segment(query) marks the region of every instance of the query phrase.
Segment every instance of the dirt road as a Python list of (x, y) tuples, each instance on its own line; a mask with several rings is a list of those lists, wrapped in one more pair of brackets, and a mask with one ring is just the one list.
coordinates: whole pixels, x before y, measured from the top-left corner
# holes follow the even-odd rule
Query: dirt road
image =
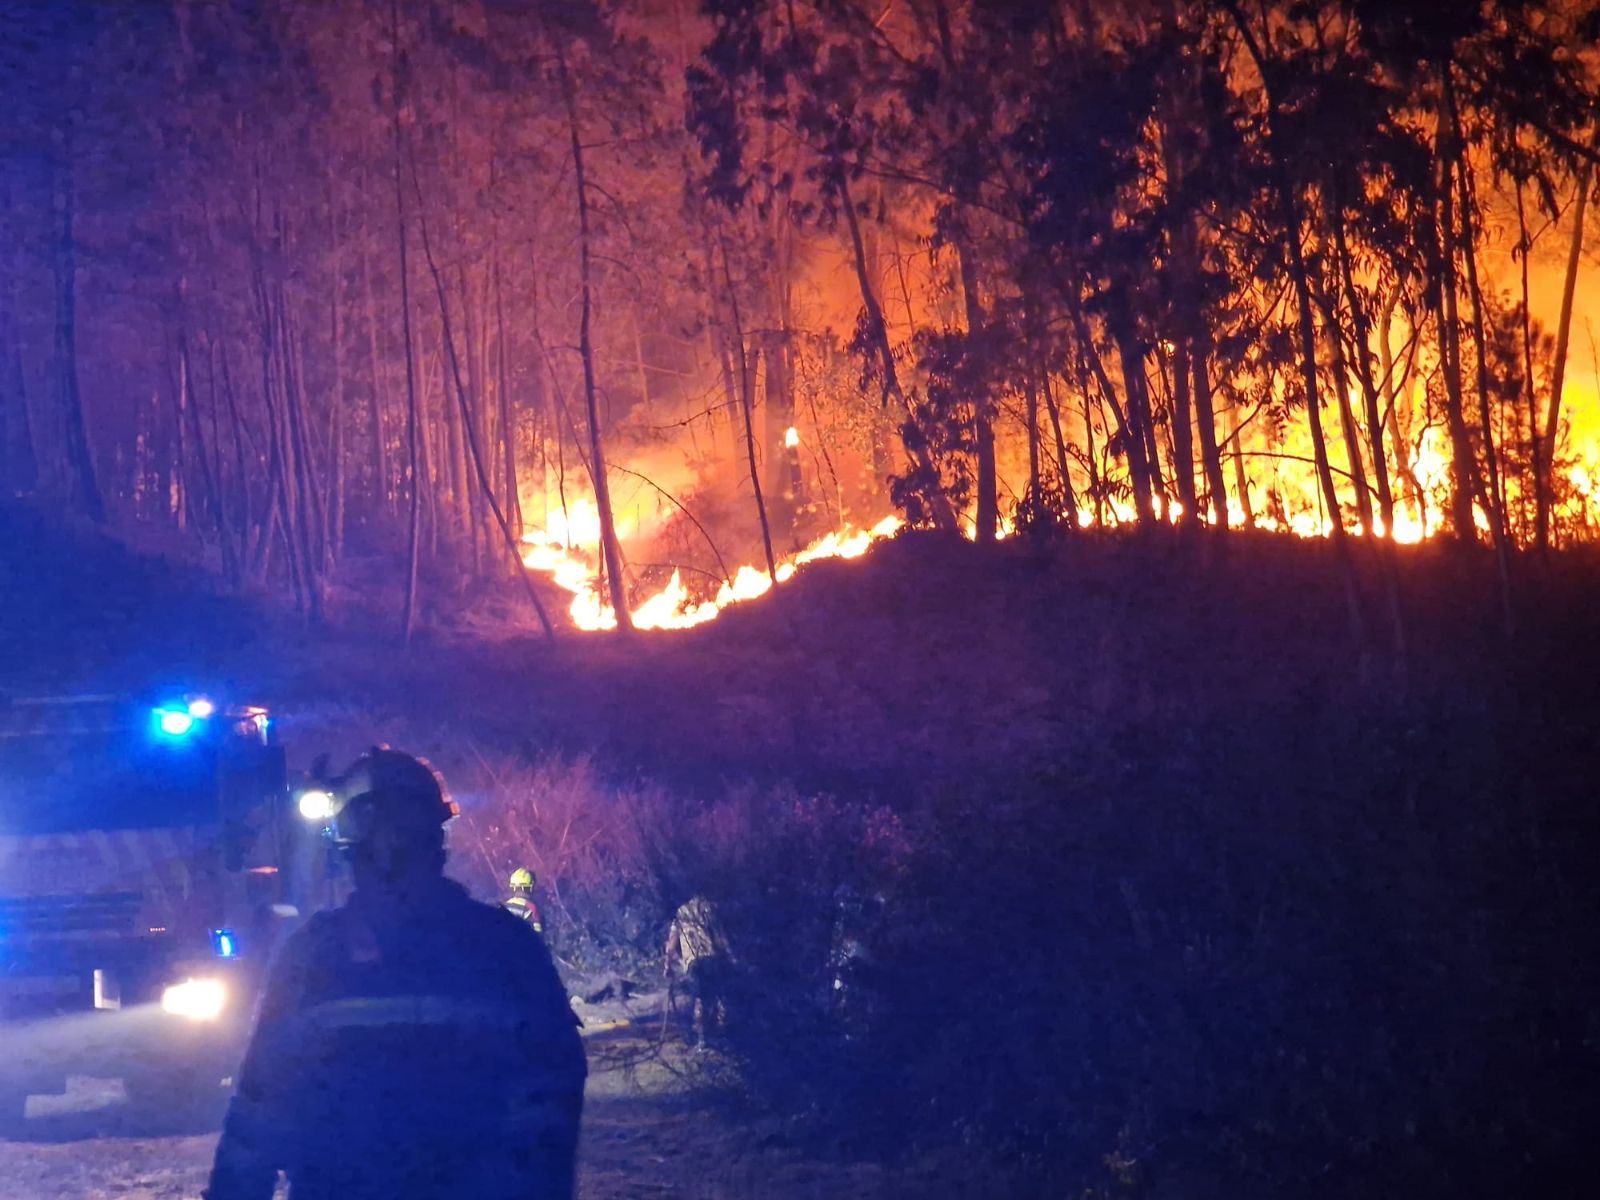
[[(872, 1200), (949, 1195), (926, 1179), (897, 1178), (877, 1165), (823, 1161), (794, 1152), (772, 1122), (746, 1121), (700, 1099), (682, 1080), (682, 1054), (670, 1045), (658, 1054), (652, 1038), (635, 1027), (623, 1027), (589, 1038), (591, 1076), (586, 1103), (579, 1186), (579, 1200), (619, 1200), (655, 1197), (692, 1197), (713, 1200), (752, 1197), (786, 1200), (856, 1197)], [(196, 1200), (205, 1181), (215, 1141), (215, 1132), (144, 1128), (126, 1106), (119, 1083), (77, 1079), (66, 1097), (34, 1097), (27, 1121), (11, 1140), (0, 1140), (0, 1200)]]

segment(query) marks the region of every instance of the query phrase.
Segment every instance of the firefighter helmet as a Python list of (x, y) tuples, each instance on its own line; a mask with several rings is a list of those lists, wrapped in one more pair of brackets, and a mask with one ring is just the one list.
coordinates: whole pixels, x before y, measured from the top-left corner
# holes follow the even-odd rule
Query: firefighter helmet
[(383, 827), (424, 837), (459, 814), (459, 807), (450, 798), (439, 775), (426, 760), (380, 745), (363, 754), (338, 780), (339, 807), (332, 820), (333, 839), (340, 845), (353, 846), (362, 843)]
[(531, 869), (524, 867), (519, 867), (512, 872), (509, 878), (509, 887), (514, 892), (531, 892), (536, 884), (536, 877)]

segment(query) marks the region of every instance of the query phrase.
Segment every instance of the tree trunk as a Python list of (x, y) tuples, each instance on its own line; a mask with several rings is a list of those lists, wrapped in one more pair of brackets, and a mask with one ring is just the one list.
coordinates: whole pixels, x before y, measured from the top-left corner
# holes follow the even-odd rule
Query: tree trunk
[[(1534, 467), (1542, 474), (1538, 485), (1539, 503), (1537, 539), (1541, 549), (1547, 546), (1549, 537), (1549, 512), (1553, 497), (1553, 471), (1576, 285), (1583, 244), (1588, 197), (1593, 181), (1593, 161), (1585, 158), (1579, 170), (1577, 193), (1573, 207), (1574, 223), (1565, 270), (1561, 303), (1555, 335), (1555, 345), (1551, 368), (1550, 401)], [(1590, 140), (1591, 148), (1600, 148), (1600, 122)]]
[(1299, 216), (1284, 168), (1274, 152), (1278, 180), (1279, 204), (1289, 248), (1290, 270), (1297, 297), (1301, 373), (1309, 417), (1316, 469), (1331, 526), (1331, 534), (1340, 565), (1353, 637), (1359, 646), (1365, 644), (1365, 623), (1332, 472), (1321, 416), (1321, 404), (1316, 371), (1316, 337), (1310, 284), (1303, 254)]
[(1501, 560), (1506, 558), (1505, 498), (1501, 478), (1490, 399), (1488, 352), (1482, 292), (1477, 269), (1475, 224), (1472, 218), (1472, 200), (1469, 187), (1469, 166), (1464, 161), (1456, 164), (1459, 181), (1462, 231), (1461, 248), (1467, 276), (1472, 328), (1475, 345), (1475, 383), (1488, 483), (1485, 506)]
[(1039, 391), (1036, 374), (1030, 370), (1025, 373), (1024, 383), (1025, 393), (1025, 431), (1028, 455), (1028, 482), (1026, 490), (1027, 503), (1037, 511), (1040, 498), (1041, 477), (1040, 466)]
[[(1409, 361), (1403, 378), (1396, 380), (1392, 341), (1392, 318), (1395, 304), (1391, 303), (1381, 312), (1378, 337), (1380, 360), (1384, 378), (1383, 393), (1386, 414), (1385, 425), (1394, 449), (1396, 471), (1402, 484), (1408, 485), (1411, 502), (1416, 511), (1419, 528), (1425, 528), (1427, 513), (1426, 501), (1410, 460), (1410, 451), (1396, 417), (1398, 399), (1409, 386), (1412, 371)], [(1413, 346), (1420, 333), (1413, 329)]]
[[(1386, 536), (1392, 537), (1394, 517), (1394, 501), (1388, 473), (1378, 390), (1372, 367), (1370, 323), (1355, 284), (1351, 257), (1347, 244), (1344, 218), (1340, 198), (1342, 194), (1336, 187), (1332, 216), (1337, 264), (1346, 301), (1351, 310), (1354, 364), (1362, 390), (1368, 447), (1371, 459), (1380, 515)], [(1341, 335), (1336, 321), (1332, 331), (1335, 339)]]
[[(986, 393), (970, 397), (975, 453), (976, 484), (975, 541), (990, 544), (996, 540), (999, 524), (997, 469), (993, 418), (993, 398)], [(974, 255), (965, 229), (961, 229), (954, 235), (969, 339), (983, 340), (986, 327), (986, 316), (982, 301)]]
[[(1522, 393), (1528, 437), (1529, 471), (1535, 515), (1536, 543), (1542, 552), (1546, 547), (1548, 509), (1541, 460), (1541, 435), (1534, 374), (1529, 261), (1531, 256), (1532, 242), (1527, 222), (1523, 191), (1525, 181), (1519, 177), (1515, 181), (1515, 198), (1518, 223), (1518, 243), (1513, 252), (1519, 263), (1521, 356), (1524, 375)], [(1524, 486), (1519, 505), (1522, 526), (1526, 530), (1528, 492)]]
[(555, 52), (568, 122), (575, 177), (579, 222), (581, 311), (580, 320), (580, 351), (583, 369), (590, 444), (590, 467), (601, 527), (602, 547), (614, 613), (619, 633), (632, 630), (620, 549), (611, 504), (601, 430), (592, 335), (591, 237), (587, 180), (576, 100), (564, 47), (557, 41)]
[(1242, 512), (1244, 529), (1255, 529), (1253, 506), (1249, 491), (1249, 480), (1244, 464), (1244, 455), (1242, 447), (1242, 429), (1238, 419), (1238, 406), (1236, 394), (1230, 394), (1227, 412), (1228, 443), (1231, 447), (1231, 459), (1235, 480), (1235, 486)]
[(776, 489), (781, 527), (786, 541), (797, 548), (803, 539), (798, 523), (800, 514), (808, 499), (799, 446), (790, 444), (787, 431), (797, 423), (796, 413), (792, 287), (793, 250), (792, 245), (792, 226), (781, 209), (775, 206), (774, 220), (779, 225), (773, 235), (776, 252), (772, 279), (773, 305), (777, 318), (777, 328), (765, 348), (768, 385), (767, 393), (769, 444), (773, 453), (772, 461), (782, 463), (780, 486)]
[(168, 486), (165, 490), (166, 513), (173, 517), (178, 530), (186, 530), (197, 515), (194, 511), (194, 502), (189, 482), (189, 466), (187, 445), (189, 385), (184, 365), (180, 359), (178, 376), (173, 380), (171, 422), (166, 422), (160, 402), (160, 392), (153, 392), (151, 396), (151, 420), (168, 432), (166, 449)]
[[(883, 376), (881, 401), (886, 404), (891, 397), (910, 412), (899, 381), (883, 312), (870, 278), (864, 242), (843, 164), (835, 164), (840, 203), (845, 214), (851, 238), (854, 266), (866, 316), (869, 336), (876, 351)], [(941, 488), (936, 483), (929, 498), (931, 514), (937, 528), (952, 533), (958, 528), (956, 516)], [(936, 482), (939, 477), (937, 468), (922, 448), (908, 445), (906, 449), (915, 466)]]
[(1173, 467), (1179, 500), (1182, 510), (1179, 523), (1199, 528), (1203, 523), (1199, 510), (1194, 470), (1192, 373), (1189, 346), (1180, 340), (1175, 346), (1172, 358), (1173, 384), (1173, 408), (1172, 421), (1174, 462)]
[[(285, 556), (298, 609), (304, 613), (307, 603), (302, 561), (296, 552), (297, 538), (295, 524), (296, 502), (294, 477), (289, 468), (291, 450), (287, 434), (276, 354), (277, 324), (269, 294), (264, 281), (258, 286), (260, 319), (262, 397), (267, 410), (271, 453), (269, 468), (275, 528), (284, 541)], [(270, 552), (270, 543), (263, 547), (263, 553)]]
[(1122, 349), (1124, 369), (1128, 367), (1131, 354), (1133, 375), (1127, 386), (1129, 421), (1136, 435), (1143, 434), (1146, 464), (1149, 475), (1153, 505), (1159, 501), (1162, 511), (1155, 516), (1165, 517), (1167, 496), (1156, 429), (1155, 410), (1151, 400), (1149, 380), (1145, 367), (1145, 353), (1136, 336), (1130, 335), (1126, 347)]
[[(1440, 114), (1440, 128), (1436, 148), (1435, 203), (1437, 207), (1438, 241), (1429, 241), (1435, 262), (1434, 294), (1442, 373), (1444, 377), (1447, 425), (1452, 447), (1451, 513), (1455, 536), (1463, 542), (1477, 542), (1472, 500), (1478, 491), (1476, 459), (1465, 417), (1461, 372), (1455, 248), (1455, 206), (1452, 182), (1456, 149), (1448, 99), (1445, 112)], [(1450, 69), (1448, 62), (1442, 66), (1447, 79)]]
[(1372, 500), (1361, 453), (1361, 443), (1349, 394), (1349, 367), (1345, 354), (1339, 313), (1335, 302), (1325, 289), (1317, 288), (1318, 296), (1324, 315), (1324, 331), (1329, 347), (1336, 403), (1342, 436), (1346, 447), (1348, 472), (1355, 492), (1358, 516), (1364, 531), (1369, 537), (1374, 535)]
[[(323, 564), (324, 570), (331, 570), (342, 554), (344, 534), (346, 497), (345, 446), (345, 411), (344, 322), (340, 257), (337, 247), (334, 252), (332, 293), (330, 300), (330, 337), (332, 345), (333, 374), (329, 418), (332, 425), (329, 454), (329, 479), (328, 530)], [(335, 247), (339, 245), (336, 225), (334, 231)]]
[(178, 366), (181, 392), (180, 410), (188, 414), (190, 435), (200, 467), (209, 513), (218, 541), (218, 547), (225, 573), (230, 580), (236, 579), (238, 568), (234, 555), (235, 550), (228, 525), (217, 471), (208, 452), (197, 409), (192, 373), (192, 366), (186, 333), (180, 324), (178, 332)]
[(1221, 534), (1229, 529), (1229, 515), (1225, 479), (1217, 437), (1211, 385), (1205, 353), (1197, 348), (1192, 356), (1193, 392), (1203, 471), (1206, 479), (1213, 511), (1215, 527)]
[(55, 255), (55, 350), (58, 404), (64, 426), (69, 492), (73, 502), (93, 521), (103, 523), (107, 515), (89, 443), (87, 425), (79, 388), (76, 336), (76, 278), (75, 191), (70, 133), (62, 132), (57, 137), (58, 158), (54, 174)]
[(27, 391), (20, 342), (20, 334), (9, 320), (0, 328), (10, 335), (0, 342), (0, 494), (20, 494), (32, 491), (37, 481), (37, 461), (35, 457)]
[(515, 537), (521, 538), (525, 530), (525, 525), (518, 480), (516, 424), (510, 395), (509, 346), (504, 314), (501, 272), (497, 257), (493, 270), (496, 329), (496, 362), (498, 383), (499, 431), (502, 444), (502, 462), (507, 515)]
[(1091, 391), (1085, 378), (1081, 385), (1081, 407), (1085, 432), (1085, 462), (1090, 496), (1093, 504), (1093, 524), (1098, 529), (1105, 529), (1105, 507), (1107, 499), (1107, 490), (1098, 460), (1094, 424), (1094, 408)]
[[(0, 252), (0, 269), (6, 277), (3, 291), (0, 295), (0, 494), (30, 493), (37, 484), (37, 466), (22, 349), (23, 338), (19, 315), (22, 310), (19, 300), (21, 290), (16, 255), (15, 238), (9, 228), (0, 227), (5, 249)], [(5, 198), (0, 213), (9, 219), (15, 211), (11, 180), (0, 181), (0, 195)]]
[(1300, 220), (1280, 164), (1279, 173), (1279, 200), (1290, 251), (1290, 267), (1297, 295), (1302, 383), (1306, 396), (1316, 469), (1331, 526), (1332, 538), (1340, 563), (1353, 637), (1358, 644), (1365, 644), (1365, 623), (1332, 472), (1321, 416), (1321, 403), (1316, 372), (1316, 338), (1310, 286), (1300, 238)]
[(794, 399), (788, 359), (787, 330), (781, 327), (761, 339), (761, 350), (765, 379), (764, 461), (767, 467), (764, 495), (768, 498), (768, 514), (771, 521), (779, 530), (784, 543), (796, 543), (796, 519), (799, 500), (797, 480), (791, 466), (798, 461), (794, 449), (787, 445), (787, 432), (795, 423)]
[[(466, 476), (465, 496), (474, 577), (481, 574), (481, 528), (484, 523), (482, 511), (484, 500), (479, 488), (471, 485), (473, 461), (472, 447), (485, 445), (483, 429), (484, 383), (479, 350), (479, 322), (475, 320), (470, 287), (465, 265), (457, 269), (457, 282), (460, 295), (460, 324), (462, 335), (459, 359), (453, 345), (450, 360), (453, 369), (465, 366), (465, 403), (461, 408)], [(425, 212), (419, 190), (418, 207), (426, 224)], [(415, 178), (416, 164), (413, 154), (412, 169)], [(446, 336), (453, 340), (453, 333)]]
[(1147, 395), (1142, 354), (1134, 344), (1133, 335), (1114, 331), (1113, 336), (1120, 359), (1127, 407), (1126, 417), (1118, 408), (1112, 392), (1107, 388), (1106, 395), (1118, 423), (1118, 431), (1126, 450), (1140, 507), (1139, 516), (1141, 520), (1155, 521), (1160, 519), (1162, 503), (1158, 470), (1151, 458), (1154, 441), (1147, 428), (1150, 410)]
[[(441, 328), (438, 332), (440, 349), (441, 375), (441, 410), (445, 443), (443, 449), (448, 475), (447, 479), (455, 539), (458, 543), (470, 537), (472, 530), (470, 503), (466, 481), (467, 472), (465, 442), (461, 425), (461, 417), (456, 404), (450, 400), (448, 383), (443, 377), (446, 338)], [(448, 350), (452, 354), (456, 351), (452, 344)]]
[[(1154, 510), (1151, 482), (1145, 456), (1145, 441), (1130, 429), (1129, 420), (1117, 402), (1115, 390), (1097, 347), (1087, 320), (1079, 307), (1069, 301), (1069, 312), (1077, 339), (1081, 369), (1092, 377), (1115, 420), (1117, 435), (1129, 464), (1129, 473), (1135, 498), (1136, 516), (1142, 518)], [(1089, 410), (1089, 389), (1085, 383), (1085, 423), (1089, 441), (1088, 452), (1091, 474), (1091, 487), (1095, 497), (1096, 525), (1104, 524), (1104, 488), (1101, 480), (1095, 478), (1098, 469), (1095, 465), (1092, 420)]]
[(776, 567), (769, 523), (764, 499), (753, 427), (753, 390), (751, 352), (747, 346), (740, 306), (728, 259), (726, 241), (722, 238), (723, 275), (733, 322), (733, 338), (736, 348), (740, 406), (743, 419), (744, 442), (769, 579), (776, 583)]
[[(256, 472), (247, 468), (245, 449), (245, 430), (234, 385), (227, 343), (214, 350), (220, 356), (221, 389), (227, 404), (235, 473), (238, 482), (240, 559), (241, 576), (250, 571), (252, 563), (256, 562), (255, 552), (266, 538), (264, 521), (259, 527), (255, 519), (255, 507), (250, 482)], [(260, 464), (259, 455), (252, 452), (251, 463), (257, 468)]]
[(1477, 271), (1475, 245), (1476, 235), (1472, 218), (1466, 163), (1457, 164), (1460, 176), (1463, 232), (1462, 246), (1468, 281), (1476, 364), (1476, 386), (1488, 484), (1483, 496), (1485, 509), (1489, 519), (1499, 577), (1504, 625), (1507, 635), (1515, 633), (1515, 616), (1512, 598), (1510, 554), (1505, 499), (1501, 481), (1489, 393), (1488, 350), (1485, 328), (1483, 299)]
[(414, 157), (412, 163), (413, 182), (419, 193), (419, 230), (427, 264), (435, 285), (444, 340), (468, 450), (475, 471), (480, 493), (498, 525), (506, 548), (517, 569), (517, 575), (538, 617), (546, 637), (555, 638), (554, 628), (528, 572), (521, 569), (521, 557), (516, 538), (494, 495), (491, 476), (482, 453), (478, 435), (468, 409), (468, 389), (457, 354), (449, 314), (445, 283), (432, 251), (426, 216), (421, 204)]
[(1058, 403), (1055, 397), (1049, 370), (1042, 370), (1041, 374), (1044, 400), (1051, 423), (1063, 501), (1063, 514), (1070, 530), (1077, 530), (1079, 522), (1077, 498), (1070, 478), (1069, 459)]
[(409, 276), (407, 246), (407, 221), (402, 172), (403, 164), (400, 97), (401, 77), (400, 65), (399, 0), (391, 0), (391, 27), (394, 58), (392, 73), (393, 182), (396, 210), (396, 231), (402, 319), (402, 335), (407, 394), (408, 499), (409, 508), (406, 573), (401, 632), (402, 645), (409, 645), (415, 624), (417, 593), (420, 525), (419, 423), (409, 291)]
[(297, 351), (298, 342), (288, 318), (286, 297), (280, 292), (278, 299), (280, 364), (289, 442), (289, 456), (294, 481), (296, 542), (301, 559), (310, 619), (317, 624), (322, 621), (322, 553), (320, 543), (322, 520), (319, 491), (313, 476), (310, 455)]
[(379, 509), (384, 513), (392, 515), (393, 507), (384, 406), (380, 397), (380, 357), (378, 347), (377, 317), (371, 281), (370, 261), (363, 242), (362, 259), (362, 281), (366, 314), (368, 361), (368, 427), (371, 455), (370, 469)]

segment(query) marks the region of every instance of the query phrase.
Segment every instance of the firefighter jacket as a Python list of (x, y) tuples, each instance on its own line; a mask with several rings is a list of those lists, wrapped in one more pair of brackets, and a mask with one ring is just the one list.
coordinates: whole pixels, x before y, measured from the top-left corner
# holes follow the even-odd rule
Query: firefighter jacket
[(682, 904), (676, 912), (670, 929), (665, 954), (669, 966), (675, 963), (686, 973), (691, 973), (697, 961), (727, 955), (728, 945), (714, 904), (698, 894)]
[(402, 901), (356, 893), (343, 908), (318, 914), (286, 942), (271, 971), (218, 1149), (207, 1200), (270, 1200), (280, 1168), (288, 1173), (293, 1200), (437, 1200), (471, 1197), (475, 1200), (569, 1200), (586, 1062), (568, 999), (541, 938), (505, 910), (473, 901), (460, 886), (442, 878)]
[(530, 925), (535, 932), (543, 933), (542, 916), (537, 904), (530, 898), (517, 893), (502, 902), (502, 907), (514, 916)]

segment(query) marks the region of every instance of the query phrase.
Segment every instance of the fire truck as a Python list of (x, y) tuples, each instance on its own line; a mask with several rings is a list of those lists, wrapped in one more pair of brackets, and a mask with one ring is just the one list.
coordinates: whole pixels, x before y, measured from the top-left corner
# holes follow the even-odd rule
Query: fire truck
[[(69, 1074), (120, 1078), (133, 1104), (160, 1107), (207, 1105), (222, 1095), (241, 1052), (266, 957), (306, 906), (321, 825), (296, 813), (272, 719), (265, 709), (181, 694), (143, 702), (112, 696), (0, 698), (0, 1123), (21, 1120), (30, 1095), (63, 1091)], [(315, 795), (299, 805), (316, 815)]]

